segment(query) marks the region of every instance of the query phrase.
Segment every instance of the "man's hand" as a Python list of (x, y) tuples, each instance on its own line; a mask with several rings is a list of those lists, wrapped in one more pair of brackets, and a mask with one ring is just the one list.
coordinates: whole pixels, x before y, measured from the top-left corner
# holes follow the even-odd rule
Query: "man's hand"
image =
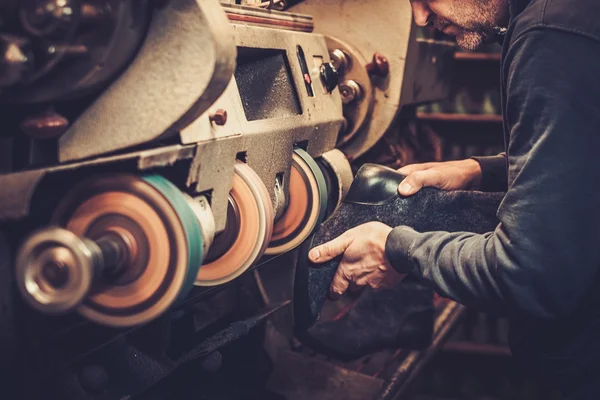
[(414, 194), (419, 191), (422, 187), (436, 187), (445, 190), (476, 190), (480, 187), (482, 174), (480, 165), (476, 160), (470, 159), (465, 160), (442, 162), (437, 162), (407, 165), (397, 171), (407, 176), (398, 187), (399, 193), (404, 196), (409, 196)]
[(334, 240), (316, 247), (310, 251), (309, 257), (312, 262), (319, 263), (325, 262), (343, 254), (331, 287), (333, 297), (343, 294), (352, 282), (357, 286), (364, 286), (368, 285), (375, 289), (392, 287), (401, 281), (405, 275), (397, 272), (390, 264), (385, 253), (385, 246), (387, 238), (392, 228), (380, 222), (369, 222), (349, 230)]

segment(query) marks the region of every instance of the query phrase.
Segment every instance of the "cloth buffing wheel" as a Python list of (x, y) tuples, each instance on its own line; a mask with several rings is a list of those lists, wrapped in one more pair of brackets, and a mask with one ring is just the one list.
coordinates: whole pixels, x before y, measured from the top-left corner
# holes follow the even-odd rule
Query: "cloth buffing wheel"
[(348, 192), (353, 181), (354, 177), (350, 163), (343, 152), (337, 149), (334, 149), (323, 154), (317, 162), (323, 173), (326, 179), (328, 190), (328, 199), (326, 219), (337, 210)]
[(273, 255), (282, 254), (295, 248), (299, 245), (311, 234), (318, 224), (323, 221), (327, 210), (327, 201), (328, 193), (325, 178), (321, 170), (313, 158), (304, 150), (296, 148), (292, 158), (292, 165), (289, 182), (289, 202), (285, 213), (275, 223), (272, 241), (264, 254)]
[(117, 175), (97, 177), (84, 181), (67, 194), (55, 212), (52, 219), (54, 223), (63, 226), (78, 235), (94, 240), (110, 232), (120, 235), (127, 244), (128, 252), (125, 270), (113, 279), (97, 281), (92, 289), (91, 295), (78, 307), (78, 311), (91, 321), (108, 326), (125, 327), (146, 323), (163, 313), (178, 299), (186, 294), (202, 260), (202, 236), (198, 224), (180, 191), (162, 176), (152, 175), (142, 178), (131, 175)]

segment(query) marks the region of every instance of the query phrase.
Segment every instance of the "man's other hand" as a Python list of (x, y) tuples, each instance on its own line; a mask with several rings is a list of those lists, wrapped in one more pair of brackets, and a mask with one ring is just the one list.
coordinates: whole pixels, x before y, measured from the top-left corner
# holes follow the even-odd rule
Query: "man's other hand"
[(342, 254), (342, 257), (330, 288), (332, 297), (336, 297), (344, 293), (352, 282), (357, 286), (364, 286), (368, 285), (375, 289), (380, 288), (389, 288), (398, 284), (406, 275), (398, 273), (390, 264), (385, 253), (385, 246), (387, 238), (392, 228), (380, 222), (369, 222), (349, 230), (334, 240), (313, 248), (309, 253), (309, 257), (312, 262), (321, 263), (328, 261)]
[(476, 160), (470, 159), (465, 160), (442, 162), (437, 162), (407, 165), (397, 171), (407, 176), (398, 187), (399, 193), (404, 196), (409, 196), (414, 194), (419, 191), (422, 187), (435, 187), (445, 190), (476, 190), (480, 187), (482, 174), (480, 165)]

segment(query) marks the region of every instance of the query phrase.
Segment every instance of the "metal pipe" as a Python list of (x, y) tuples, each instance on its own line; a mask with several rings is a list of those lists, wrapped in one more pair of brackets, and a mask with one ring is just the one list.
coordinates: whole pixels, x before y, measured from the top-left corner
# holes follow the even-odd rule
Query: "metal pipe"
[(373, 400), (392, 400), (401, 398), (402, 394), (408, 389), (409, 385), (418, 374), (419, 371), (426, 365), (428, 360), (436, 354), (438, 350), (448, 338), (453, 327), (465, 311), (465, 307), (455, 302), (450, 302), (444, 309), (436, 320), (434, 328), (434, 336), (432, 344), (425, 351), (411, 351), (399, 366), (388, 381), (386, 386), (382, 388)]

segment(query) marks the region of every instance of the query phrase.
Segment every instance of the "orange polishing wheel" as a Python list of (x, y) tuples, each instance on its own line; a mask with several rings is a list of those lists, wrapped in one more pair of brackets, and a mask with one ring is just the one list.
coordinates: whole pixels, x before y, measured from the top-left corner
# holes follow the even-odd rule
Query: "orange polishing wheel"
[(293, 155), (289, 181), (289, 200), (287, 208), (283, 215), (275, 222), (272, 239), (266, 254), (275, 255), (287, 252), (295, 248), (307, 238), (324, 218), (327, 206), (327, 187), (322, 171), (311, 156), (304, 150), (296, 148)]
[(267, 189), (258, 175), (245, 163), (238, 161), (235, 166), (232, 189), (230, 193), (227, 215), (227, 224), (225, 230), (216, 236), (206, 258), (205, 263), (200, 269), (196, 281), (197, 286), (215, 286), (233, 280), (244, 272), (257, 260), (262, 256), (270, 240), (273, 229), (273, 206)]
[(192, 274), (192, 282), (202, 261), (202, 240), (197, 221), (181, 193), (163, 177), (154, 175), (143, 178), (132, 175), (113, 175), (92, 178), (83, 182), (68, 193), (54, 213), (53, 222), (82, 237), (95, 241), (110, 234), (124, 243), (126, 259), (120, 262), (124, 265), (114, 277), (104, 274), (103, 279), (96, 280), (90, 294), (77, 309), (87, 318), (99, 324), (121, 327), (132, 326), (150, 321), (168, 309), (186, 290), (188, 277)]

